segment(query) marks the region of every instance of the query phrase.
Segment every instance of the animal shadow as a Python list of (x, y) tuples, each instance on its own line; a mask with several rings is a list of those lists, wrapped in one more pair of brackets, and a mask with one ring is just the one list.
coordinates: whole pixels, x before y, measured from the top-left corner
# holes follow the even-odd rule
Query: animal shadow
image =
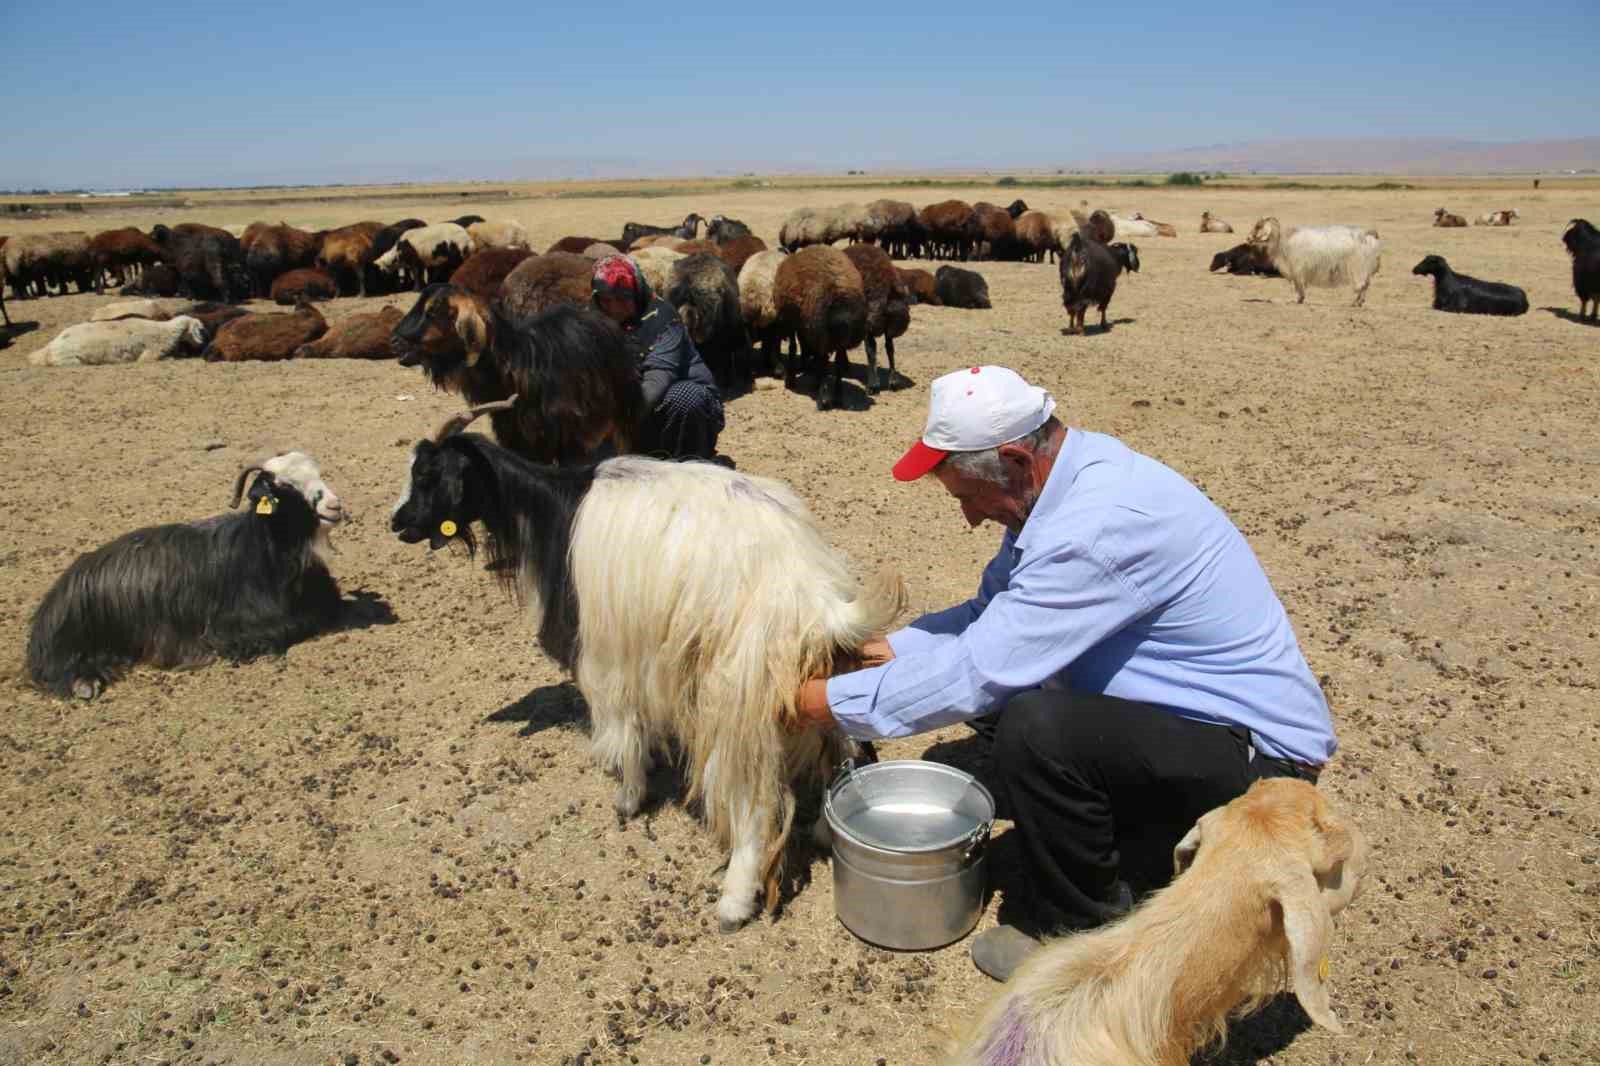
[(1250, 1066), (1272, 1058), (1287, 1049), (1299, 1035), (1312, 1027), (1312, 1023), (1292, 994), (1285, 992), (1278, 995), (1262, 1010), (1246, 1018), (1233, 1021), (1229, 1027), (1226, 1042), (1222, 1047), (1211, 1047), (1196, 1053), (1191, 1060), (1191, 1066)]
[[(1136, 319), (1129, 317), (1114, 319), (1109, 319), (1104, 326), (1085, 324), (1084, 337), (1109, 333), (1114, 326), (1136, 323)], [(1066, 327), (1062, 327), (1059, 332), (1063, 335), (1071, 335)]]
[(1539, 309), (1548, 312), (1562, 320), (1590, 327), (1600, 326), (1600, 319), (1585, 319), (1565, 308), (1547, 306)]
[(576, 725), (588, 720), (588, 708), (574, 683), (568, 681), (563, 683), (540, 686), (518, 700), (505, 706), (489, 715), (486, 720), (493, 722), (519, 722), (524, 724), (518, 735), (530, 736), (552, 728)]
[(393, 624), (399, 619), (390, 605), (380, 594), (364, 589), (352, 590), (342, 601), (342, 613), (338, 631), (362, 630), (376, 626)]
[(9, 345), (12, 340), (35, 331), (39, 328), (39, 322), (18, 322), (14, 321), (8, 326), (0, 322), (0, 348)]
[[(830, 410), (864, 411), (872, 407), (875, 401), (865, 388), (855, 379), (864, 378), (864, 371), (852, 364), (848, 374), (839, 380), (835, 403)], [(806, 373), (797, 376), (789, 391), (815, 398), (820, 383), (814, 374)]]

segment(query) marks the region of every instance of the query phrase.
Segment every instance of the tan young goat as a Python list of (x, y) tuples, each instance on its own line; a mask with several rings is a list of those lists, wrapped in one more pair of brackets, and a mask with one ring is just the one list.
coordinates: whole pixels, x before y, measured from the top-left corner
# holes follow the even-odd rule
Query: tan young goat
[(1313, 785), (1290, 778), (1259, 781), (1243, 796), (1204, 815), (1174, 850), (1178, 879), (1114, 926), (1050, 942), (1035, 952), (983, 1010), (948, 1062), (950, 1066), (1187, 1066), (1193, 1051), (1225, 1035), (1227, 1020), (1262, 1007), (1286, 981), (1312, 1020), (1337, 1032), (1342, 1029), (1330, 1006), (1327, 987), (1331, 918), (1355, 896), (1366, 860), (1366, 845), (1358, 829), (1334, 811)]

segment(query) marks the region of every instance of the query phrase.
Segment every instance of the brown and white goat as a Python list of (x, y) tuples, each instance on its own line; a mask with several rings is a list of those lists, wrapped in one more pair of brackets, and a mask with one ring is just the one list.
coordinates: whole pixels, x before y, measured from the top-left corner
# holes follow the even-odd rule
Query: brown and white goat
[(1315, 786), (1291, 778), (1257, 781), (1245, 795), (1204, 815), (1174, 850), (1177, 879), (1120, 922), (1105, 929), (1055, 940), (1035, 951), (981, 1013), (947, 1066), (1187, 1066), (1194, 1051), (1223, 1037), (1228, 1019), (1263, 1006), (1286, 980), (1312, 1020), (1336, 1032), (1342, 1029), (1328, 1002), (1330, 920), (1355, 897), (1366, 861), (1366, 845), (1358, 828), (1335, 812)]

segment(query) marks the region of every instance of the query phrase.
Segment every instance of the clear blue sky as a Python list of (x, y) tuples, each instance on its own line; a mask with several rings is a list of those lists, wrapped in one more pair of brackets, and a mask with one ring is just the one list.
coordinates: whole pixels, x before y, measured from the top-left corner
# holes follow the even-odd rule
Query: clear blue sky
[(1531, 0), (1513, 5), (1359, 0), (1306, 7), (1284, 2), (918, 5), (893, 14), (872, 3), (754, 3), (687, 13), (673, 3), (429, 3), (419, 10), (331, 1), (213, 6), (146, 0), (130, 4), (10, 4), (4, 14), (7, 91), (0, 188), (539, 176), (540, 160), (604, 160), (845, 166), (1047, 165), (1113, 154), (1266, 138), (1428, 136), (1500, 141), (1566, 138), (1600, 134), (1593, 96), (1600, 44), (1600, 0)]

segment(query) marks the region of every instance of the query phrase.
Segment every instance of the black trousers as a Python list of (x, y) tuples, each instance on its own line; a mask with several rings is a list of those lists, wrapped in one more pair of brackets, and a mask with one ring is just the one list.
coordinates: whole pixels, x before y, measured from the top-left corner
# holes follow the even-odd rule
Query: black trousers
[(1133, 896), (1166, 884), (1173, 875), (1173, 849), (1201, 815), (1243, 794), (1254, 780), (1275, 775), (1313, 778), (1306, 768), (1252, 753), (1247, 730), (1185, 719), (1164, 708), (1110, 697), (1054, 689), (1031, 691), (1013, 698), (997, 716), (972, 723), (979, 733), (992, 735), (992, 780), (1000, 815), (1015, 820), (1030, 899), (1006, 908), (1017, 923), (1035, 933), (1092, 927), (1126, 913)]

